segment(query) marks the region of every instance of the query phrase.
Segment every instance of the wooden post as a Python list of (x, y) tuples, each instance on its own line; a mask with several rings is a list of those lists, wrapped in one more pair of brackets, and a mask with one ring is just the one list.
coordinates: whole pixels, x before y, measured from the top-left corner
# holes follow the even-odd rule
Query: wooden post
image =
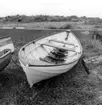
[(81, 61), (81, 63), (83, 66), (87, 74), (90, 74), (88, 67), (87, 67), (85, 62), (82, 56)]
[(69, 37), (70, 30), (65, 31), (67, 32), (67, 36), (66, 36), (65, 40), (68, 40), (68, 35)]

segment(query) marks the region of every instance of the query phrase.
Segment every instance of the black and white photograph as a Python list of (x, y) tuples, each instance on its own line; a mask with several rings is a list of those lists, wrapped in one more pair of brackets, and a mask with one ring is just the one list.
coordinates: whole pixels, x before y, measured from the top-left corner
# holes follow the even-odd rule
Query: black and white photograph
[(102, 11), (102, 0), (1, 0), (0, 3), (0, 105), (102, 105)]

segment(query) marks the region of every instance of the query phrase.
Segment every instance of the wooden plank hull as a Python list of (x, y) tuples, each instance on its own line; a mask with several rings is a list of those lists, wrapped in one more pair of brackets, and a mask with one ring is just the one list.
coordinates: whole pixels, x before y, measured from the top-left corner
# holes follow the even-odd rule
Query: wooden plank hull
[(3, 71), (6, 66), (8, 66), (9, 62), (10, 63), (12, 56), (11, 57), (11, 52), (8, 52), (4, 57), (0, 58), (0, 72)]
[(68, 71), (76, 64), (77, 64), (78, 61), (75, 61), (75, 62), (69, 65), (58, 66), (56, 67), (57, 66), (47, 67), (28, 67), (24, 66), (22, 62), (20, 62), (21, 65), (27, 77), (28, 82), (31, 88), (33, 85), (34, 84), (41, 81), (55, 76), (59, 75)]
[(77, 65), (77, 63), (80, 58), (82, 54), (82, 47), (80, 42), (71, 31), (69, 32), (64, 32), (60, 33), (47, 37), (39, 39), (40, 40), (33, 41), (27, 44), (21, 48), (18, 55), (19, 55), (19, 61), (27, 77), (28, 82), (31, 88), (35, 83), (36, 83), (42, 80), (50, 78), (66, 72), (70, 70), (76, 63)]
[(6, 49), (8, 49), (12, 51), (10, 52), (14, 52), (14, 47), (13, 43), (11, 39), (11, 37), (7, 36), (9, 37), (4, 37), (0, 38), (0, 52)]
[(4, 37), (0, 38), (0, 72), (4, 70), (4, 69), (10, 62), (12, 57), (11, 56), (14, 51), (14, 46), (12, 41), (10, 37), (8, 36), (9, 37)]

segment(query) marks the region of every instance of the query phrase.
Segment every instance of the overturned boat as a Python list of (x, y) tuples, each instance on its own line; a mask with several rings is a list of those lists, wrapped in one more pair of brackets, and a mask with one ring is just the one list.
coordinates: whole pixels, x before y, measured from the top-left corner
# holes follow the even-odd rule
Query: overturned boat
[(27, 77), (28, 82), (30, 85), (30, 87), (34, 86), (32, 85), (42, 80), (47, 79), (51, 77), (55, 76), (68, 71), (69, 70), (77, 63), (80, 58), (82, 54), (82, 47), (80, 42), (76, 37), (72, 31), (68, 30), (67, 31), (56, 34), (43, 38), (41, 38), (37, 40), (35, 40), (27, 44), (21, 48), (18, 55), (19, 55), (19, 60), (22, 67)]
[(10, 63), (12, 56), (11, 56), (14, 51), (14, 46), (12, 41), (10, 37), (8, 36), (9, 37), (4, 37), (0, 38), (0, 73), (3, 69), (4, 70), (5, 67)]

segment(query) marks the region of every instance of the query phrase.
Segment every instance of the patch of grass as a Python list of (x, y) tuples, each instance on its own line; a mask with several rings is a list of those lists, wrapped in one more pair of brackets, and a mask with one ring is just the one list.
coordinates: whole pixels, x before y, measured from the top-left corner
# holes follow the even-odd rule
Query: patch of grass
[[(47, 80), (42, 81), (36, 84), (30, 89), (29, 85), (27, 81), (26, 76), (22, 69), (16, 65), (11, 61), (11, 62), (7, 68), (0, 74), (0, 78), (2, 77), (1, 81), (0, 82), (0, 104), (3, 105), (95, 105), (99, 104), (100, 102), (98, 103), (97, 96), (99, 96), (98, 92), (99, 92), (98, 84), (95, 83), (90, 81), (89, 77), (86, 73), (80, 62), (69, 71), (65, 73)], [(13, 59), (15, 62), (19, 64), (18, 59), (18, 52), (21, 47), (25, 44), (32, 40), (43, 36), (47, 36), (60, 31), (61, 30), (57, 30), (51, 31), (52, 30), (47, 31), (37, 30), (0, 30), (0, 36), (8, 35), (11, 36), (15, 46), (16, 50), (14, 54)], [(80, 34), (81, 33), (77, 31), (75, 32), (78, 38), (83, 42), (83, 37), (86, 38)], [(85, 46), (84, 43), (83, 46)]]

